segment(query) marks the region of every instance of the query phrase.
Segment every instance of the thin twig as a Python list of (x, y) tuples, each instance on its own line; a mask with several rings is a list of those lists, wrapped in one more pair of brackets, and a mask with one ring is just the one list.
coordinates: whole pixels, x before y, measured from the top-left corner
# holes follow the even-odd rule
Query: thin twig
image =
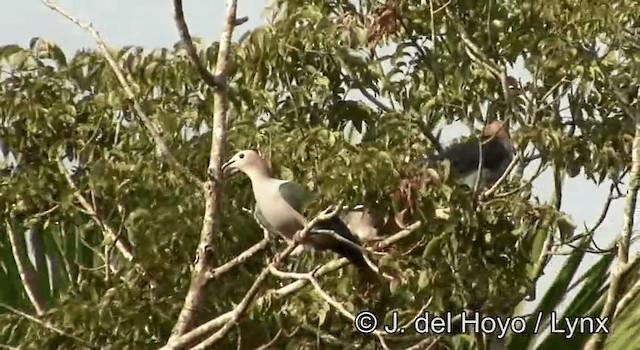
[[(615, 189), (615, 184), (611, 184), (609, 194), (600, 215), (592, 227), (588, 229), (583, 233), (577, 235), (573, 237), (565, 243), (572, 243), (579, 240), (588, 235), (592, 236), (601, 225), (602, 225), (608, 214), (612, 201), (617, 198), (612, 194)], [(585, 227), (586, 229), (586, 222)]]
[(483, 170), (483, 154), (482, 143), (478, 141), (478, 163), (476, 176), (473, 187), (473, 193), (476, 194), (478, 190), (481, 181)]
[[(214, 334), (192, 349), (203, 349), (211, 346), (223, 338), (226, 334), (237, 322), (244, 314), (255, 298), (261, 285), (266, 279), (269, 274), (269, 266), (274, 266), (284, 261), (298, 245), (302, 241), (306, 238), (312, 227), (316, 225), (320, 221), (328, 220), (337, 214), (340, 210), (341, 206), (337, 206), (332, 210), (326, 209), (312, 220), (300, 231), (295, 235), (293, 241), (285, 250), (278, 254), (272, 262), (268, 266), (263, 269), (241, 301), (233, 310), (215, 319), (224, 318), (221, 324), (223, 327)], [(169, 340), (169, 342), (162, 349), (164, 350), (181, 348), (218, 327), (220, 326), (217, 322), (214, 327), (207, 326), (212, 322), (210, 321), (187, 333)]]
[(424, 339), (412, 346), (406, 348), (405, 350), (428, 350), (430, 349), (437, 344), (439, 340), (439, 339), (443, 336), (439, 335), (435, 337), (428, 337)]
[(493, 194), (507, 178), (515, 167), (519, 160), (519, 158), (518, 157), (514, 157), (504, 172), (498, 180), (488, 189), (483, 193), (483, 197), (487, 197)]
[(90, 22), (82, 22), (72, 15), (50, 0), (41, 0), (44, 5), (57, 12), (81, 28), (87, 31), (95, 40), (99, 49), (102, 53), (108, 62), (121, 85), (125, 94), (132, 102), (137, 116), (151, 136), (154, 142), (159, 149), (161, 154), (165, 156), (169, 163), (182, 173), (192, 182), (198, 186), (198, 188), (203, 188), (204, 184), (201, 180), (179, 161), (170, 151), (163, 140), (159, 129), (151, 119), (144, 111), (134, 93), (130, 83), (128, 82), (122, 69), (110, 53), (105, 41), (97, 30), (93, 26)]
[[(417, 221), (399, 232), (388, 237), (377, 244), (376, 251), (380, 251), (407, 237), (421, 226), (421, 222)], [(348, 261), (345, 257), (333, 260), (319, 268), (315, 275), (316, 276), (320, 276), (335, 271), (348, 264)], [(308, 284), (306, 280), (300, 280), (273, 291), (274, 295), (281, 298), (298, 291)]]
[(266, 350), (270, 349), (273, 344), (278, 340), (283, 331), (281, 328), (276, 334), (270, 341), (265, 344), (262, 345), (255, 350)]
[(267, 247), (271, 239), (268, 235), (260, 241), (232, 259), (222, 265), (210, 270), (207, 274), (207, 279), (216, 279), (226, 273), (230, 271), (235, 267), (242, 264), (247, 260)]
[[(234, 310), (225, 313), (197, 327), (180, 337), (172, 345), (171, 343), (164, 347), (163, 350), (174, 349), (185, 345), (196, 339), (197, 339), (226, 324), (234, 316)], [(421, 222), (419, 221), (408, 226), (404, 229), (380, 242), (378, 246), (378, 251), (386, 248), (407, 237), (421, 226)], [(277, 297), (284, 297), (300, 290), (310, 283), (306, 280), (298, 280), (269, 293)], [(314, 275), (319, 276), (335, 271), (348, 264), (347, 258), (339, 258), (333, 260), (317, 269)], [(264, 296), (258, 300), (264, 299)]]
[(50, 322), (41, 320), (38, 318), (23, 312), (3, 303), (0, 303), (0, 307), (4, 308), (9, 311), (30, 321), (39, 325), (60, 335), (74, 340), (88, 347), (93, 349), (97, 349), (98, 347), (92, 345), (86, 341), (72, 334), (66, 332), (56, 327), (52, 324)]
[[(291, 278), (299, 280), (305, 279), (311, 284), (322, 299), (327, 303), (352, 322), (355, 322), (355, 316), (350, 312), (341, 304), (330, 296), (326, 291), (324, 291), (315, 277), (313, 277), (314, 271), (307, 273), (292, 273), (279, 271), (275, 267), (271, 266), (269, 270), (272, 274), (280, 278)], [(373, 333), (378, 339), (383, 349), (389, 350), (389, 349), (384, 339), (384, 333), (376, 330)]]
[(310, 233), (311, 230), (318, 222), (330, 219), (337, 215), (340, 211), (342, 205), (338, 205), (334, 209), (328, 208), (316, 217), (310, 222), (299, 232), (295, 235), (293, 240), (284, 251), (277, 255), (273, 261), (268, 266), (263, 269), (241, 301), (235, 308), (231, 318), (222, 328), (199, 344), (191, 349), (197, 350), (210, 348), (224, 337), (237, 323), (247, 310), (256, 297), (261, 286), (266, 281), (271, 269), (285, 261), (287, 257), (291, 254), (298, 244), (306, 240), (306, 236)]
[[(73, 191), (74, 196), (81, 206), (85, 213), (91, 217), (98, 225), (102, 230), (106, 237), (113, 242), (124, 258), (131, 262), (134, 260), (134, 254), (132, 244), (124, 237), (118, 237), (114, 229), (103, 220), (102, 219), (97, 212), (97, 209), (93, 207), (91, 203), (81, 194), (79, 189), (71, 177), (69, 173), (64, 167), (61, 162), (58, 162), (59, 170)], [(108, 264), (108, 260), (104, 262)]]
[(419, 128), (422, 133), (431, 143), (438, 153), (440, 156), (444, 151), (444, 149), (438, 138), (430, 131), (425, 122), (421, 121), (418, 121), (417, 124)]
[(414, 324), (417, 319), (421, 316), (422, 316), (431, 303), (433, 299), (432, 295), (428, 300), (421, 308), (412, 319), (401, 326), (401, 329), (406, 329)]
[(393, 112), (393, 109), (385, 105), (379, 100), (370, 93), (364, 87), (360, 87), (359, 90), (362, 94), (365, 97), (376, 106), (382, 110), (382, 111), (389, 112)]
[(187, 55), (192, 63), (195, 67), (198, 73), (205, 83), (214, 88), (226, 88), (226, 80), (224, 77), (212, 74), (208, 70), (204, 65), (199, 58), (191, 37), (189, 30), (184, 17), (182, 0), (174, 0), (175, 22), (182, 40), (187, 52)]

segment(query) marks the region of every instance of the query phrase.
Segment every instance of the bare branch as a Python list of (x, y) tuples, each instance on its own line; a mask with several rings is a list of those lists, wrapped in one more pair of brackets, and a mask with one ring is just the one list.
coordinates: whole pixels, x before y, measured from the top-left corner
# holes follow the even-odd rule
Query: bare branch
[(234, 24), (235, 26), (239, 26), (247, 22), (250, 19), (246, 16), (242, 16), (244, 17), (237, 18), (235, 19)]
[[(622, 285), (623, 271), (629, 263), (629, 245), (632, 234), (634, 222), (634, 216), (640, 183), (640, 116), (634, 114), (635, 120), (635, 135), (632, 147), (632, 165), (630, 175), (630, 180), (624, 208), (624, 221), (623, 230), (617, 241), (618, 255), (618, 262), (611, 278), (606, 302), (601, 313), (601, 318), (608, 318), (609, 322), (613, 322), (617, 305), (624, 292), (624, 286)], [(585, 350), (597, 350), (602, 349), (607, 337), (607, 333), (601, 332), (592, 335), (585, 346)]]
[(429, 299), (421, 308), (412, 319), (401, 326), (401, 329), (406, 329), (414, 324), (419, 317), (424, 315), (424, 313), (430, 305), (433, 299), (432, 295)]
[[(515, 189), (505, 192), (494, 195), (491, 201), (502, 198), (508, 197), (512, 195), (521, 191), (527, 187), (532, 185), (533, 181), (534, 181), (542, 174), (545, 169), (545, 163), (540, 162), (537, 169), (531, 177), (527, 180), (521, 181), (522, 185)], [(520, 171), (524, 169), (520, 166), (516, 173), (514, 177), (519, 178), (523, 177)], [(518, 164), (522, 165), (525, 163), (521, 162)]]
[(231, 260), (224, 264), (210, 270), (207, 274), (207, 279), (216, 279), (231, 270), (235, 267), (242, 264), (251, 257), (266, 248), (271, 239), (268, 235), (262, 239), (262, 240), (246, 250)]
[[(625, 295), (621, 297), (617, 305), (615, 310), (614, 317), (615, 317), (627, 307), (640, 293), (640, 280), (638, 280), (629, 290)], [(636, 260), (640, 260), (640, 255), (636, 255), (633, 261), (628, 265), (636, 265), (640, 264)], [(626, 271), (627, 273), (630, 271)]]
[[(195, 328), (178, 339), (175, 343), (166, 345), (162, 350), (174, 349), (182, 346), (222, 326), (233, 317), (234, 310), (225, 313)], [(381, 250), (390, 246), (407, 237), (421, 226), (421, 222), (419, 221), (410, 225), (405, 229), (387, 238), (378, 244), (377, 250)], [(277, 297), (284, 297), (300, 290), (310, 283), (306, 280), (298, 280), (276, 290), (269, 292)], [(339, 258), (333, 260), (317, 269), (314, 275), (319, 276), (335, 271), (348, 264), (347, 258)]]
[[(382, 250), (407, 237), (421, 226), (421, 222), (417, 221), (399, 232), (388, 237), (377, 244), (376, 249), (378, 251)], [(345, 257), (333, 260), (319, 268), (317, 272), (313, 275), (320, 276), (335, 271), (348, 264), (348, 261)], [(303, 288), (307, 284), (307, 280), (300, 280), (273, 291), (274, 294), (279, 297), (283, 297), (296, 292)]]
[[(133, 248), (130, 242), (124, 237), (118, 235), (115, 230), (100, 218), (95, 207), (81, 194), (79, 189), (71, 177), (68, 171), (64, 167), (61, 162), (58, 162), (59, 169), (62, 174), (73, 191), (76, 199), (80, 204), (84, 210), (98, 225), (102, 230), (106, 237), (112, 241), (123, 256), (123, 257), (129, 261), (133, 261), (134, 257)], [(108, 264), (108, 260), (104, 262)], [(140, 265), (140, 269), (144, 270)]]
[(131, 87), (122, 69), (110, 53), (105, 41), (91, 23), (87, 22), (82, 22), (61, 8), (61, 7), (50, 0), (41, 0), (46, 6), (62, 15), (90, 34), (96, 42), (98, 47), (108, 62), (121, 85), (126, 96), (132, 101), (134, 109), (139, 119), (152, 138), (159, 149), (161, 154), (165, 156), (167, 161), (192, 182), (196, 184), (199, 188), (203, 188), (203, 182), (177, 159), (170, 151), (163, 140), (159, 128), (143, 110)]
[(418, 126), (423, 135), (431, 142), (433, 146), (439, 154), (443, 153), (444, 149), (437, 137), (432, 133), (424, 122), (420, 121), (417, 122)]
[(475, 179), (473, 188), (473, 192), (475, 195), (478, 191), (479, 186), (483, 171), (483, 154), (482, 143), (478, 141), (478, 151), (479, 149), (478, 158), (478, 162), (476, 178)]
[(72, 334), (70, 334), (56, 327), (52, 324), (50, 322), (41, 320), (38, 318), (23, 312), (3, 303), (0, 303), (0, 307), (5, 309), (32, 322), (37, 324), (62, 336), (72, 339), (92, 349), (96, 349), (99, 348), (90, 344), (84, 340)]
[[(229, 62), (231, 39), (235, 25), (237, 5), (237, 0), (227, 0), (225, 24), (221, 35), (216, 67), (215, 76), (226, 82), (214, 88), (214, 112), (212, 130), (212, 136), (207, 173), (207, 180), (204, 186), (205, 192), (205, 208), (200, 236), (200, 242), (197, 249), (195, 265), (192, 273), (190, 286), (182, 308), (167, 344), (171, 344), (180, 336), (189, 330), (193, 325), (196, 310), (200, 309), (205, 296), (205, 287), (209, 280), (207, 273), (213, 266), (213, 256), (215, 235), (219, 230), (220, 202), (222, 190), (222, 179), (221, 168), (226, 140), (229, 105), (227, 94), (226, 84)], [(178, 18), (182, 15), (176, 13), (177, 22), (180, 26)], [(196, 56), (196, 66), (199, 61)], [(181, 7), (175, 9), (181, 11)]]
[[(174, 0), (173, 3), (174, 4), (175, 20), (176, 25), (183, 43), (186, 49), (188, 57), (205, 83), (214, 88), (219, 88), (226, 89), (226, 77), (218, 75), (211, 74), (201, 61), (199, 58), (187, 25), (184, 17), (182, 0)], [(234, 14), (232, 27), (236, 25), (235, 18), (235, 12)], [(230, 20), (228, 17), (227, 22)]]
[[(341, 304), (330, 296), (327, 292), (323, 290), (319, 283), (313, 275), (317, 269), (308, 273), (289, 273), (280, 271), (271, 265), (268, 270), (274, 275), (280, 278), (291, 278), (300, 280), (303, 279), (309, 281), (313, 286), (316, 291), (323, 300), (352, 322), (355, 322), (355, 316), (350, 312)], [(384, 339), (385, 333), (378, 331), (374, 331), (373, 334), (376, 335), (383, 349), (389, 350)]]
[(498, 180), (488, 189), (483, 193), (483, 197), (487, 197), (494, 193), (510, 174), (511, 172), (515, 167), (519, 160), (519, 158), (518, 157), (514, 157), (504, 172)]
[[(608, 196), (600, 215), (592, 227), (588, 229), (584, 232), (573, 237), (565, 243), (569, 244), (579, 240), (588, 235), (592, 236), (596, 231), (604, 222), (604, 221), (608, 215), (611, 203), (619, 197), (613, 195), (613, 191), (617, 188), (614, 182), (610, 187), (609, 195)], [(586, 222), (585, 227), (586, 229)]]
[(27, 255), (26, 248), (23, 239), (13, 228), (9, 220), (5, 220), (6, 231), (9, 237), (12, 249), (13, 256), (24, 288), (27, 295), (37, 314), (38, 315), (42, 315), (47, 309), (46, 305), (41, 293), (38, 277), (31, 264)]
[(393, 112), (394, 110), (384, 104), (374, 96), (370, 93), (364, 87), (360, 87), (359, 90), (363, 96), (367, 98), (372, 103), (383, 111), (388, 112)]
[[(299, 243), (304, 241), (311, 230), (318, 222), (330, 219), (339, 213), (341, 205), (337, 205), (334, 210), (327, 209), (317, 216), (295, 235), (293, 240), (285, 250), (278, 254), (272, 262), (268, 266), (263, 269), (241, 301), (233, 310), (230, 318), (221, 329), (192, 349), (206, 349), (210, 348), (227, 334), (237, 323), (247, 310), (256, 297), (261, 286), (266, 280), (269, 274), (270, 268), (280, 264), (292, 253)], [(167, 346), (174, 349), (195, 340), (188, 335), (195, 332), (192, 332), (179, 338), (175, 344), (168, 344)]]

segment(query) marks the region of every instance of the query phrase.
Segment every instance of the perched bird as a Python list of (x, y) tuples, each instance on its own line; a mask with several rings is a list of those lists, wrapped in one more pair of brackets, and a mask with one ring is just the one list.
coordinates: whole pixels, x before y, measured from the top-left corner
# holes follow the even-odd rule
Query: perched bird
[[(504, 173), (513, 159), (513, 147), (510, 139), (507, 125), (500, 121), (495, 120), (486, 124), (481, 140), (473, 139), (451, 145), (440, 154), (428, 156), (421, 160), (419, 164), (425, 170), (434, 166), (438, 161), (449, 160), (454, 173), (458, 177), (460, 182), (474, 190), (478, 176), (479, 163), (482, 163), (480, 179), (478, 185), (478, 191), (493, 185)], [(419, 191), (432, 181), (431, 176), (426, 170), (418, 174), (404, 178), (393, 195), (393, 200), (399, 209), (392, 214), (397, 225), (402, 228), (406, 227), (407, 222), (412, 218), (415, 210), (415, 201)]]
[(380, 213), (371, 209), (365, 208), (355, 208), (341, 213), (340, 218), (347, 226), (351, 232), (357, 236), (360, 241), (365, 242), (373, 242), (381, 240), (382, 229), (386, 223), (384, 216)]
[[(513, 149), (506, 124), (496, 120), (489, 123), (484, 127), (482, 140), (471, 140), (451, 145), (440, 154), (428, 156), (422, 159), (418, 163), (423, 170), (435, 166), (436, 162), (447, 159), (462, 183), (473, 189), (478, 173), (478, 165), (480, 161), (480, 144), (482, 148), (482, 172), (480, 181), (478, 185), (479, 190), (491, 186), (503, 175), (513, 158)], [(389, 234), (394, 233), (405, 227), (413, 215), (415, 208), (415, 203), (419, 190), (432, 181), (431, 176), (426, 170), (403, 178), (392, 196), (397, 208), (389, 212), (386, 216), (369, 208), (364, 208), (347, 212), (341, 215), (343, 220), (354, 234), (364, 241), (376, 241)]]
[[(244, 173), (249, 177), (256, 202), (255, 216), (261, 224), (270, 231), (278, 234), (288, 241), (292, 239), (295, 234), (306, 226), (307, 222), (303, 215), (304, 207), (313, 196), (302, 186), (294, 182), (278, 179), (271, 177), (268, 164), (256, 151), (250, 150), (238, 151), (229, 161), (222, 165), (222, 170), (225, 177), (233, 175), (239, 171)], [(321, 221), (311, 230), (302, 243), (318, 250), (330, 250), (348, 259), (360, 272), (366, 281), (377, 281), (380, 275), (378, 269), (366, 256), (357, 237), (353, 235), (343, 221), (338, 216)], [(329, 230), (337, 235), (328, 234)]]
[(423, 164), (429, 167), (433, 166), (437, 161), (441, 161), (446, 159), (450, 161), (452, 167), (460, 178), (461, 182), (474, 189), (477, 178), (480, 160), (482, 160), (481, 175), (478, 190), (491, 186), (503, 175), (513, 158), (513, 147), (511, 143), (507, 126), (502, 122), (496, 120), (489, 123), (485, 126), (481, 140), (471, 140), (451, 145), (440, 154), (436, 156), (427, 157)]

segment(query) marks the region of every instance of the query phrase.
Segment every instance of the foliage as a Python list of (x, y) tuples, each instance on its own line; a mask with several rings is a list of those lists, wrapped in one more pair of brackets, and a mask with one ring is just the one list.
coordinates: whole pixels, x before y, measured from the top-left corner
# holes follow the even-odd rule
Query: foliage
[[(323, 196), (309, 210), (311, 216), (335, 201), (390, 207), (390, 194), (402, 177), (416, 170), (409, 162), (434, 149), (420, 130), (456, 120), (477, 124), (490, 118), (510, 119), (518, 150), (534, 149), (541, 155), (542, 169), (552, 168), (563, 177), (582, 175), (598, 183), (620, 180), (630, 165), (633, 121), (621, 106), (621, 98), (631, 105), (640, 74), (638, 12), (629, 0), (541, 2), (487, 1), (426, 2), (405, 0), (383, 4), (366, 0), (358, 8), (345, 1), (278, 0), (274, 22), (255, 29), (234, 45), (229, 92), (232, 107), (228, 150), (258, 148), (270, 157), (277, 176), (298, 181)], [(157, 348), (166, 342), (189, 285), (189, 272), (204, 210), (200, 189), (163, 162), (153, 142), (133, 116), (132, 106), (103, 56), (85, 49), (68, 58), (57, 45), (36, 37), (27, 48), (11, 45), (0, 48), (0, 61), (5, 68), (0, 84), (0, 139), (19, 161), (15, 170), (8, 164), (0, 179), (0, 211), (3, 222), (42, 241), (33, 260), (49, 261), (37, 267), (38, 283), (49, 309), (41, 318), (93, 345), (108, 344), (117, 349)], [(536, 278), (547, 235), (571, 239), (572, 230), (560, 208), (561, 191), (556, 193), (556, 202), (542, 203), (531, 195), (530, 182), (516, 175), (499, 189), (508, 194), (474, 207), (469, 191), (457, 185), (444, 164), (441, 184), (421, 191), (420, 216), (424, 224), (376, 262), (386, 271), (402, 276), (406, 283), (377, 291), (372, 299), (356, 291), (355, 273), (349, 268), (321, 279), (323, 287), (353, 313), (368, 308), (389, 321), (394, 310), (407, 322), (427, 304), (426, 310), (438, 313), (477, 308), (490, 315), (512, 315)], [(203, 179), (206, 174), (213, 98), (188, 60), (181, 44), (148, 52), (134, 46), (117, 50), (118, 63), (126, 70), (145, 112), (161, 125), (163, 137), (174, 156)], [(352, 324), (307, 288), (300, 293), (280, 299), (270, 294), (243, 320), (223, 348), (239, 342), (249, 350), (269, 341), (281, 328), (291, 336), (276, 343), (293, 349), (312, 348), (328, 334), (352, 344), (370, 344), (377, 339), (354, 332)], [(239, 177), (225, 183), (221, 224), (214, 251), (220, 265), (263, 238), (261, 230), (244, 210), (253, 204), (247, 178)], [(261, 253), (209, 285), (207, 306), (198, 312), (200, 323), (228, 311), (242, 296), (266, 261)], [(8, 312), (0, 315), (0, 344), (33, 344), (38, 348), (73, 348), (77, 341), (36, 326), (20, 316)], [(30, 303), (19, 276), (8, 235), (0, 235), (0, 282), (0, 302), (31, 313)], [(573, 316), (600, 313), (596, 302), (602, 297), (612, 256), (607, 254), (585, 277), (579, 294), (565, 314)], [(579, 249), (540, 305), (540, 311), (553, 311), (566, 292), (585, 251)], [(133, 242), (136, 262), (148, 273), (143, 275), (119, 255), (104, 231), (105, 224)], [(98, 212), (98, 221), (81, 207), (59, 162), (66, 157), (74, 162), (71, 179)], [(533, 76), (531, 83), (505, 82), (493, 70), (521, 63)], [(297, 267), (302, 272), (334, 257), (329, 252), (298, 256)], [(624, 348), (625, 326), (632, 330), (635, 322), (621, 320), (611, 338), (611, 349)], [(441, 347), (471, 348), (476, 341), (471, 335), (440, 339)], [(207, 66), (214, 66), (219, 45), (198, 43), (199, 54)], [(585, 339), (544, 338), (541, 348), (581, 344)], [(393, 349), (417, 342), (415, 337), (404, 335), (388, 338)], [(534, 335), (510, 335), (510, 349), (533, 342)], [(435, 219), (436, 208), (449, 207), (449, 219)], [(268, 288), (277, 288), (285, 282), (270, 278)], [(116, 264), (117, 272), (108, 272), (104, 260)], [(469, 42), (482, 49), (474, 55)]]

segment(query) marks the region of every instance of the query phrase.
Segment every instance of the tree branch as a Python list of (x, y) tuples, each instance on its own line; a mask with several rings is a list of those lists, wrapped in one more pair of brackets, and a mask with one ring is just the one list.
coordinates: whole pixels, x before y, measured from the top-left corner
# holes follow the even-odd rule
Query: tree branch
[[(612, 275), (606, 301), (601, 314), (601, 318), (608, 317), (610, 324), (614, 321), (615, 311), (624, 290), (624, 286), (622, 284), (623, 272), (628, 264), (629, 256), (629, 245), (632, 234), (634, 222), (634, 216), (640, 183), (640, 116), (635, 115), (635, 135), (632, 147), (632, 166), (630, 174), (630, 181), (627, 195), (625, 199), (624, 214), (624, 221), (623, 230), (617, 241), (618, 251), (618, 262)], [(607, 337), (605, 332), (593, 334), (585, 346), (585, 350), (598, 350), (603, 348)]]
[[(102, 230), (106, 237), (110, 239), (126, 260), (132, 262), (135, 258), (132, 245), (127, 238), (117, 234), (114, 229), (101, 219), (97, 212), (95, 207), (81, 194), (79, 189), (71, 177), (68, 171), (64, 167), (61, 162), (58, 162), (59, 169), (62, 174), (73, 191), (74, 196), (84, 210), (98, 225)], [(108, 257), (105, 257), (105, 263), (109, 265)], [(144, 269), (137, 263), (138, 268), (144, 271)]]
[[(640, 280), (638, 280), (620, 300), (617, 305), (615, 310), (614, 317), (618, 316), (626, 307), (630, 305), (633, 300), (640, 294)], [(636, 257), (636, 258), (640, 257), (640, 256)]]
[(235, 267), (243, 263), (251, 257), (266, 248), (271, 239), (269, 236), (265, 236), (261, 241), (255, 244), (234, 258), (230, 260), (224, 264), (212, 269), (208, 271), (206, 275), (208, 279), (216, 279), (231, 270)]
[[(323, 290), (316, 278), (313, 276), (316, 270), (306, 273), (297, 273), (283, 272), (278, 270), (271, 265), (268, 270), (277, 277), (282, 278), (290, 278), (300, 280), (306, 280), (311, 284), (322, 299), (328, 304), (336, 309), (341, 314), (352, 322), (355, 322), (355, 316), (350, 312), (341, 304), (330, 296), (327, 292)], [(383, 349), (390, 350), (384, 339), (385, 332), (377, 331), (372, 332), (378, 339)]]
[(282, 333), (282, 329), (280, 329), (276, 334), (273, 339), (257, 348), (256, 350), (266, 350), (271, 349), (274, 343), (278, 340)]
[[(200, 337), (222, 326), (233, 317), (234, 310), (225, 313), (195, 328), (178, 339), (173, 343), (168, 344), (160, 350), (165, 350), (174, 349), (183, 346)], [(421, 222), (418, 221), (395, 234), (388, 237), (378, 244), (377, 250), (382, 250), (407, 237), (421, 226)], [(307, 280), (299, 280), (285, 286), (267, 293), (274, 295), (279, 298), (287, 296), (300, 290), (309, 283)], [(314, 275), (319, 276), (335, 271), (348, 264), (347, 258), (339, 258), (333, 260), (317, 269)], [(261, 300), (266, 297), (262, 297), (257, 300)]]
[[(269, 269), (274, 266), (282, 263), (290, 255), (300, 242), (304, 241), (306, 237), (311, 230), (318, 222), (330, 219), (339, 213), (341, 205), (337, 205), (334, 210), (326, 209), (312, 220), (300, 231), (295, 235), (293, 241), (285, 250), (278, 254), (272, 262), (266, 267), (262, 271), (258, 276), (249, 290), (238, 305), (232, 311), (225, 314), (230, 315), (224, 319), (222, 328), (192, 349), (205, 349), (209, 348), (225, 336), (237, 323), (247, 310), (256, 297), (261, 286), (265, 281), (269, 274)], [(217, 327), (205, 328), (201, 326), (192, 331), (179, 337), (176, 337), (172, 343), (171, 339), (163, 349), (176, 349), (184, 346), (188, 344)]]
[(405, 350), (429, 350), (434, 347), (442, 336), (440, 335), (435, 336), (437, 337), (428, 337), (420, 341), (414, 345), (406, 348)]
[(25, 291), (35, 310), (37, 315), (41, 315), (45, 313), (47, 309), (45, 302), (42, 297), (39, 283), (39, 279), (27, 255), (26, 248), (23, 239), (13, 228), (9, 220), (5, 220), (6, 231), (9, 237), (10, 242), (15, 263), (19, 273)]
[[(227, 0), (225, 24), (221, 35), (215, 74), (216, 79), (225, 81), (214, 89), (214, 110), (211, 145), (207, 173), (207, 180), (204, 187), (205, 191), (205, 208), (199, 244), (196, 253), (195, 265), (192, 273), (190, 286), (180, 313), (167, 344), (172, 343), (193, 326), (195, 311), (199, 309), (205, 297), (205, 288), (208, 281), (207, 272), (213, 267), (213, 256), (215, 235), (219, 230), (220, 202), (222, 190), (222, 179), (221, 168), (226, 140), (229, 106), (226, 85), (230, 52), (231, 39), (235, 25), (237, 5), (237, 0)], [(176, 1), (176, 22), (180, 31), (182, 14), (181, 1)], [(198, 66), (197, 54), (193, 63)], [(190, 40), (184, 42), (189, 46)]]
[(501, 176), (490, 188), (485, 191), (482, 195), (485, 198), (493, 194), (507, 178), (515, 167), (519, 160), (519, 157), (514, 157), (504, 172)]
[(4, 308), (9, 311), (39, 325), (60, 335), (74, 340), (92, 349), (97, 349), (97, 347), (90, 344), (86, 341), (72, 334), (70, 334), (56, 327), (49, 322), (41, 320), (40, 319), (16, 309), (15, 309), (10, 306), (0, 302), (0, 307)]
[[(214, 88), (226, 89), (226, 77), (224, 76), (211, 74), (199, 58), (187, 25), (184, 17), (182, 0), (173, 0), (175, 16), (174, 19), (182, 41), (185, 46), (187, 53), (187, 55), (201, 77), (206, 84)], [(235, 16), (235, 12), (233, 17), (234, 21), (232, 26), (236, 26)], [(227, 23), (228, 25), (229, 18), (227, 18)], [(221, 46), (219, 50), (223, 50)]]
[(82, 22), (64, 10), (58, 5), (49, 0), (41, 0), (44, 5), (57, 12), (81, 28), (85, 30), (93, 37), (96, 42), (98, 47), (111, 67), (122, 87), (126, 97), (132, 101), (134, 109), (138, 118), (150, 135), (156, 145), (169, 164), (174, 167), (200, 188), (204, 186), (203, 182), (176, 158), (170, 151), (163, 140), (159, 129), (147, 114), (143, 110), (131, 87), (122, 69), (110, 53), (105, 41), (90, 22)]

